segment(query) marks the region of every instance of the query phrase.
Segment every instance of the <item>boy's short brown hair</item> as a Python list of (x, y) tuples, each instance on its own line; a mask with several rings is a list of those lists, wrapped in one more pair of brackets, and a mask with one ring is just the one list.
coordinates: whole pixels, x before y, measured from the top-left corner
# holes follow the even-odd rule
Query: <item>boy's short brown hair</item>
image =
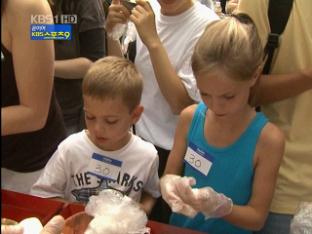
[(107, 57), (100, 59), (93, 64), (87, 72), (84, 78), (82, 85), (82, 89), (83, 95), (91, 96), (92, 97), (103, 100), (108, 99), (106, 98), (112, 99), (121, 97), (124, 102), (129, 108), (131, 112), (140, 102), (142, 93), (143, 85), (142, 77), (132, 62), (126, 59), (112, 56), (107, 56)]

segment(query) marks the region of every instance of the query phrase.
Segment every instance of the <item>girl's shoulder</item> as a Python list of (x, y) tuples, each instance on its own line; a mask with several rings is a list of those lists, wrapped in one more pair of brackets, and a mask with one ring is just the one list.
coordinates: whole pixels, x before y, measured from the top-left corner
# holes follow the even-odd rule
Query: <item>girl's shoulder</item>
[[(280, 160), (283, 155), (284, 148), (285, 146), (285, 138), (284, 134), (281, 129), (272, 123), (268, 122), (264, 127), (261, 132), (257, 145), (257, 152), (258, 152), (257, 156), (261, 158), (257, 159), (262, 159), (263, 157), (267, 158), (271, 158), (268, 160), (272, 160), (271, 156), (272, 157), (274, 157), (278, 160)], [(270, 155), (270, 157), (266, 156)]]
[(279, 128), (274, 124), (270, 122), (268, 122), (264, 127), (260, 135), (259, 142), (261, 144), (268, 145), (266, 144), (278, 145), (283, 144), (283, 143), (285, 140), (284, 134), (280, 128)]
[(196, 111), (196, 108), (197, 110), (199, 104), (195, 104), (191, 105), (182, 110), (181, 115), (180, 113), (180, 118), (186, 121), (191, 121)]

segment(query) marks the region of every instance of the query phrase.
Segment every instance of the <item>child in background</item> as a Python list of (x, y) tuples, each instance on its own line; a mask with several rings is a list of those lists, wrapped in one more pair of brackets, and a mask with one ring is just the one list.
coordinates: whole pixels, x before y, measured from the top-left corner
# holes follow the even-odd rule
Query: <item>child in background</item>
[(48, 163), (43, 173), (32, 189), (31, 194), (43, 197), (57, 197), (69, 201), (87, 202), (90, 196), (98, 194), (103, 189), (114, 189), (130, 197), (141, 204), (145, 212), (149, 213), (156, 198), (160, 196), (158, 171), (158, 156), (155, 147), (150, 143), (144, 141), (130, 132), (131, 126), (137, 122), (144, 109), (140, 104), (143, 83), (141, 76), (131, 62), (123, 58), (107, 57), (96, 62), (88, 71), (83, 81), (83, 93), (85, 117), (87, 129), (70, 136), (62, 142)]
[[(262, 227), (268, 212), (274, 189), (277, 175), (284, 148), (284, 137), (281, 131), (267, 120), (263, 113), (257, 112), (248, 103), (251, 88), (256, 82), (262, 70), (263, 49), (255, 27), (251, 19), (245, 15), (239, 15), (226, 18), (209, 24), (195, 47), (194, 53), (192, 57), (192, 68), (197, 81), (197, 85), (203, 101), (198, 104), (188, 107), (182, 112), (176, 132), (174, 145), (169, 157), (164, 176), (161, 180), (161, 190), (163, 197), (174, 210), (185, 215), (174, 213), (171, 217), (170, 223), (176, 225), (207, 232), (211, 234), (237, 233), (242, 234), (249, 233)], [(187, 177), (180, 177), (182, 174)]]

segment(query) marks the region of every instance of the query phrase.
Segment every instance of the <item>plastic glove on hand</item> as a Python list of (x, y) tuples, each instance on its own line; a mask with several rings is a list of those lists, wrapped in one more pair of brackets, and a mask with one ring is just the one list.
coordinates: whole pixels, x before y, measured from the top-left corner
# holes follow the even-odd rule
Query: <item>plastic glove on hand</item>
[(196, 202), (191, 205), (195, 210), (202, 212), (205, 216), (206, 218), (221, 217), (222, 217), (231, 213), (232, 211), (233, 204), (232, 200), (221, 193), (218, 193), (211, 188), (209, 187), (203, 187), (205, 188), (196, 189), (192, 189), (195, 199), (196, 197)]
[[(183, 203), (188, 205), (192, 207), (195, 211), (202, 212), (207, 218), (218, 217), (222, 217), (230, 213), (231, 213), (233, 204), (231, 199), (227, 197), (224, 194), (215, 192), (211, 187), (206, 187), (198, 189), (199, 188), (191, 188), (191, 186), (186, 186), (182, 183), (177, 183), (176, 188), (178, 194)], [(192, 177), (193, 181), (196, 180)], [(192, 183), (193, 186), (196, 183)]]
[(194, 217), (197, 213), (197, 211), (187, 204), (182, 201), (179, 189), (186, 187), (191, 188), (191, 186), (195, 184), (196, 182), (194, 178), (177, 176), (178, 175), (172, 175), (168, 174), (161, 178), (160, 183), (161, 191), (163, 199), (166, 201), (171, 208), (173, 212), (180, 213), (187, 216), (192, 217)]

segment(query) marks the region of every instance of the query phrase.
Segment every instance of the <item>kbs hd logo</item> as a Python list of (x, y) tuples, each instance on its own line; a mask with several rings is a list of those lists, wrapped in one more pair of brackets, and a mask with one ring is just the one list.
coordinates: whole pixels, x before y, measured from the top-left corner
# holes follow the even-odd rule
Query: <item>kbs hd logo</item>
[(77, 24), (77, 15), (62, 14), (60, 15), (54, 15), (56, 16), (48, 15), (31, 15), (31, 24), (50, 24), (54, 22), (54, 24)]
[(71, 40), (72, 36), (72, 24), (76, 24), (77, 22), (77, 15), (54, 15), (56, 16), (48, 15), (31, 15), (31, 29), (30, 27), (31, 40)]

